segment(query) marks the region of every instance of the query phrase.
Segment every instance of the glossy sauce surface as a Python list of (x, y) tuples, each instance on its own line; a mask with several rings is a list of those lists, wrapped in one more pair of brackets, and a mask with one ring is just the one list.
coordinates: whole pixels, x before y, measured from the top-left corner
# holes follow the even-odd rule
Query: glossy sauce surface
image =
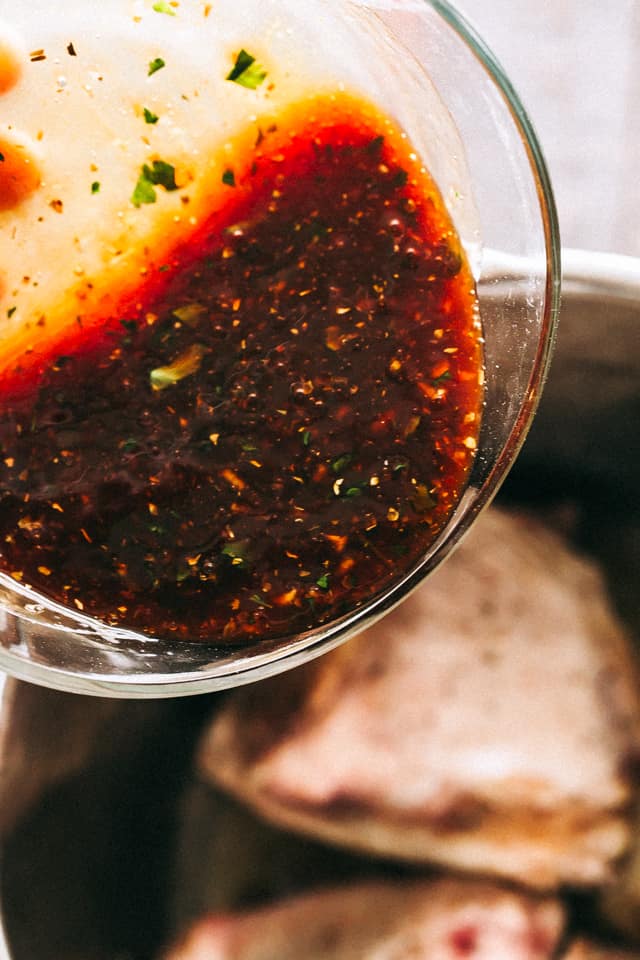
[(473, 280), (442, 201), (405, 138), (372, 109), (336, 95), (308, 103), (257, 134), (252, 152), (235, 156), (212, 191), (212, 212), (206, 224), (162, 263), (151, 262), (147, 280), (110, 315), (56, 347), (46, 369), (16, 369), (0, 386), (4, 412), (0, 429), (0, 565), (11, 577), (76, 610), (157, 637), (235, 644), (290, 635), (340, 616), (370, 599), (409, 571), (445, 524), (465, 484), (477, 444), (482, 398), (482, 347)]

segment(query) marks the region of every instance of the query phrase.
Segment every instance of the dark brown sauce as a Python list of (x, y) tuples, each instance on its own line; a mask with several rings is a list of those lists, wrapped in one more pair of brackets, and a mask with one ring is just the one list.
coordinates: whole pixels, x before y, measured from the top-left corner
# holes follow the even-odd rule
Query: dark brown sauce
[(47, 369), (7, 379), (0, 393), (4, 410), (0, 431), (0, 563), (3, 570), (47, 596), (101, 620), (158, 637), (237, 644), (303, 632), (361, 605), (409, 571), (443, 527), (465, 484), (478, 437), (482, 391), (482, 352), (472, 277), (440, 198), (402, 136), (349, 99), (318, 101), (312, 117), (301, 113), (295, 135), (261, 131), (251, 157), (238, 157), (213, 194), (211, 219), (163, 263), (154, 265), (149, 282), (114, 315), (55, 355)]

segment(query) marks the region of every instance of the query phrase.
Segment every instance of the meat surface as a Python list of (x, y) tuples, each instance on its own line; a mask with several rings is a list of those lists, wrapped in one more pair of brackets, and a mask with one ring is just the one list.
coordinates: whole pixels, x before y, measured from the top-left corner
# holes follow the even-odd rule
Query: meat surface
[(201, 772), (277, 824), (340, 844), (388, 856), (505, 877), (544, 889), (561, 884), (594, 885), (610, 879), (615, 862), (629, 844), (628, 807), (632, 796), (640, 710), (636, 670), (624, 630), (612, 612), (598, 570), (572, 552), (562, 539), (533, 520), (494, 509), (487, 511), (451, 559), (391, 614), (340, 648), (302, 669), (233, 693), (211, 725), (199, 750)]
[(629, 952), (623, 949), (602, 947), (585, 940), (580, 940), (573, 944), (566, 955), (563, 956), (563, 960), (639, 960), (640, 956), (639, 952)]
[(287, 960), (288, 956), (310, 960), (495, 960), (551, 960), (562, 929), (562, 910), (554, 900), (538, 900), (482, 883), (445, 880), (432, 883), (396, 884), (371, 883), (312, 894), (245, 914), (214, 915), (199, 923), (170, 955), (170, 960)]
[(635, 815), (635, 826), (633, 847), (631, 853), (619, 871), (614, 883), (603, 890), (601, 897), (601, 908), (609, 923), (625, 934), (630, 935), (640, 942), (640, 808)]

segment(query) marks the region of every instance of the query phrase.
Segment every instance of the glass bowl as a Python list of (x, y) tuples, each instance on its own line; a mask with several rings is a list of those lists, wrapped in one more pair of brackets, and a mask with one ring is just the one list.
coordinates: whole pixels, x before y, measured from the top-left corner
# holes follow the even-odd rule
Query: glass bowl
[[(325, 55), (338, 82), (365, 95), (404, 129), (433, 177), (458, 232), (476, 280), (485, 351), (483, 420), (475, 460), (465, 489), (443, 530), (421, 559), (370, 600), (336, 620), (294, 636), (252, 642), (236, 650), (216, 641), (196, 643), (153, 639), (130, 630), (109, 627), (53, 601), (0, 573), (0, 667), (17, 677), (59, 689), (96, 695), (140, 698), (176, 696), (218, 690), (266, 677), (319, 655), (373, 622), (405, 597), (445, 558), (496, 492), (524, 440), (536, 408), (552, 350), (559, 299), (559, 239), (552, 193), (540, 148), (522, 106), (499, 65), (465, 21), (447, 3), (410, 0), (318, 0), (301, 16), (291, 3), (286, 30), (272, 34)], [(279, 12), (288, 5), (273, 1), (265, 7)]]

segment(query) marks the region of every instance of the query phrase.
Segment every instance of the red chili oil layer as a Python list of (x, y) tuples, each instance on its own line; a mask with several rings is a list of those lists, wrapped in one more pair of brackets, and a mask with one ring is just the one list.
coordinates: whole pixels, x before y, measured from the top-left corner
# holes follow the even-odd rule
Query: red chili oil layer
[(465, 485), (477, 442), (482, 396), (482, 348), (473, 281), (443, 203), (405, 138), (369, 110), (328, 98), (300, 115), (295, 130), (259, 132), (253, 154), (236, 158), (212, 193), (212, 216), (165, 263), (152, 265), (151, 279), (113, 315), (54, 359), (45, 371), (3, 391), (0, 431), (0, 565), (4, 571), (52, 599), (106, 622), (157, 637), (235, 644), (285, 637), (323, 624), (364, 604), (410, 570), (444, 526)]

